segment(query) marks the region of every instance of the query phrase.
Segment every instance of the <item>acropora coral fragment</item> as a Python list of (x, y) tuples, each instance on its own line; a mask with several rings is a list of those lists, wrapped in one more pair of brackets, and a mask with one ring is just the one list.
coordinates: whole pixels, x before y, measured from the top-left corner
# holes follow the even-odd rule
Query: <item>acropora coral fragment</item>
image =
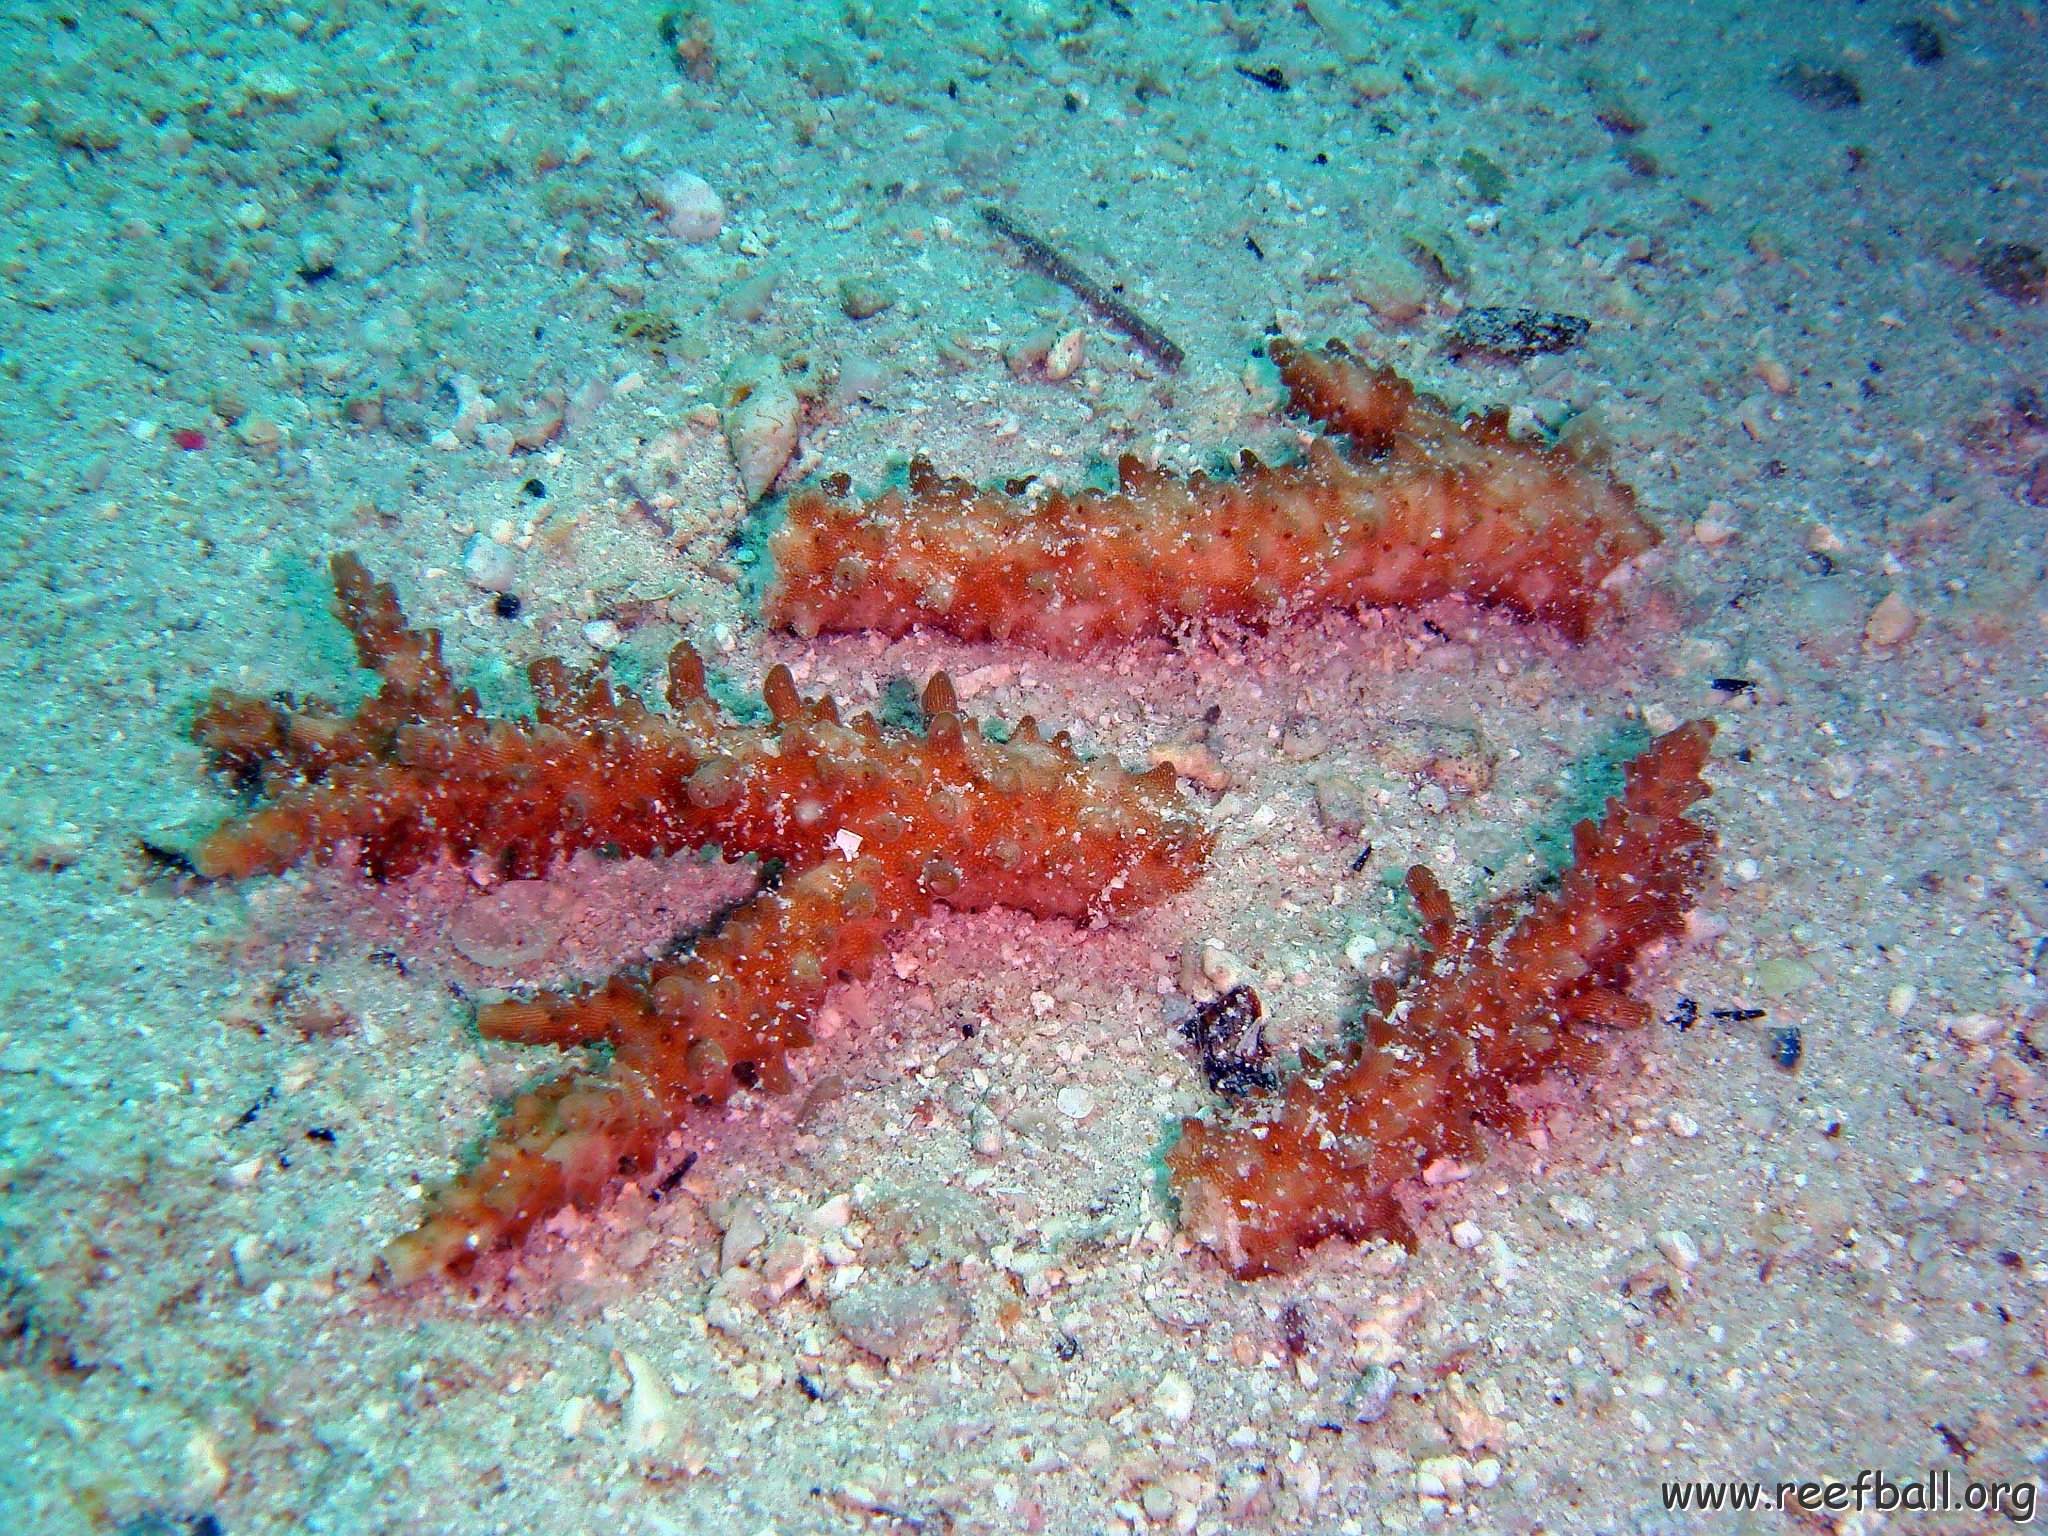
[(765, 616), (799, 634), (868, 629), (896, 636), (923, 624), (971, 641), (1014, 641), (1070, 655), (1216, 618), (1261, 625), (1295, 614), (1359, 605), (1411, 606), (1458, 594), (1586, 638), (1612, 604), (1608, 580), (1659, 540), (1624, 486), (1601, 470), (1510, 437), (1504, 412), (1464, 422), (1388, 370), (1366, 367), (1336, 348), (1313, 352), (1279, 342), (1272, 349), (1293, 409), (1327, 428), (1294, 463), (1268, 466), (1246, 452), (1228, 479), (1168, 474), (1125, 456), (1115, 489), (1033, 494), (1024, 483), (993, 490), (941, 476), (922, 458), (911, 461), (908, 486), (859, 501), (843, 474), (793, 493), (770, 543), (775, 571)]
[(830, 698), (804, 699), (786, 666), (769, 670), (763, 692), (770, 723), (753, 727), (726, 720), (706, 695), (703, 663), (684, 645), (669, 658), (665, 714), (548, 658), (528, 668), (538, 708), (534, 720), (486, 718), (473, 691), (454, 685), (436, 632), (408, 628), (393, 591), (344, 554), (333, 561), (338, 613), (382, 687), (356, 712), (217, 694), (194, 729), (215, 763), (257, 790), (263, 804), (204, 839), (193, 862), (208, 877), (241, 877), (345, 858), (378, 881), (404, 875), (437, 859), (486, 860), (507, 877), (535, 877), (585, 847), (645, 855), (715, 843), (728, 855), (781, 860), (781, 877), (681, 954), (584, 990), (486, 1006), (477, 1021), (487, 1037), (560, 1046), (609, 1043), (610, 1059), (539, 1086), (514, 1101), (476, 1163), (431, 1196), (423, 1222), (384, 1249), (383, 1270), (394, 1285), (461, 1267), (565, 1206), (593, 1204), (620, 1174), (650, 1171), (661, 1142), (691, 1106), (721, 1102), (742, 1086), (778, 1093), (792, 1085), (786, 1054), (809, 1043), (811, 1017), (832, 984), (868, 975), (893, 935), (935, 908), (1015, 907), (1036, 915), (1086, 919), (1130, 913), (1188, 885), (1205, 865), (1210, 835), (1183, 812), (1169, 769), (1136, 774), (1078, 757), (1064, 733), (1045, 740), (1028, 717), (999, 745), (963, 713), (943, 673), (924, 690), (925, 731), (885, 730), (866, 714), (843, 724)]
[(1574, 827), (1575, 857), (1554, 888), (1465, 925), (1457, 924), (1449, 898), (1428, 868), (1411, 867), (1406, 881), (1421, 915), (1423, 957), (1404, 989), (1382, 978), (1360, 1029), (1230, 1124), (1188, 1119), (1166, 1161), (1183, 1228), (1243, 1278), (1289, 1268), (1327, 1237), (1383, 1237), (1413, 1246), (1415, 1234), (1398, 1198), (1398, 1188), (1440, 1158), (1463, 1159), (1476, 1151), (1480, 1126), (1512, 1129), (1520, 1118), (1510, 1093), (1556, 1069), (1587, 1069), (1604, 1054), (1588, 1030), (1639, 1027), (1650, 1011), (1626, 990), (1646, 949), (1678, 934), (1703, 877), (1714, 837), (1684, 813), (1710, 792), (1701, 776), (1713, 735), (1712, 723), (1696, 720), (1661, 737), (1626, 767), (1626, 787), (1600, 818)]

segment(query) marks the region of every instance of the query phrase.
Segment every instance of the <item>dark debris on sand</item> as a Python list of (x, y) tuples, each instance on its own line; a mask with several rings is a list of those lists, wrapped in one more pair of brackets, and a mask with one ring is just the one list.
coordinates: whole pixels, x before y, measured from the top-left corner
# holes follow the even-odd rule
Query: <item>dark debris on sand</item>
[(1810, 60), (1795, 60), (1779, 71), (1775, 83), (1796, 100), (1824, 110), (1837, 111), (1858, 108), (1863, 104), (1863, 94), (1857, 79), (1843, 68)]
[(1518, 306), (1472, 308), (1463, 312), (1445, 333), (1445, 347), (1454, 356), (1474, 353), (1507, 360), (1518, 360), (1572, 349), (1582, 344), (1590, 329), (1590, 321), (1582, 316)]

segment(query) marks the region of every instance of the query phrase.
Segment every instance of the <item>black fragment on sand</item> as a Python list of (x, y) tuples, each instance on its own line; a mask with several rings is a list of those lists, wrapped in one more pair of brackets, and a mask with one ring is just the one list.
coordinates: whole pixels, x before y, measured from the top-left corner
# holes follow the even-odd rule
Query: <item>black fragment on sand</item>
[(1198, 1049), (1204, 1075), (1213, 1091), (1230, 1097), (1271, 1089), (1277, 1080), (1264, 1064), (1269, 1052), (1262, 1029), (1263, 1005), (1251, 987), (1241, 984), (1198, 1006), (1179, 1026), (1179, 1032)]
[(2022, 303), (2038, 302), (2048, 294), (2048, 259), (2040, 247), (2023, 242), (1994, 242), (1984, 244), (1977, 252), (1977, 271), (1987, 287), (2001, 296)]
[(694, 1150), (686, 1153), (680, 1161), (658, 1180), (650, 1192), (649, 1197), (652, 1202), (658, 1203), (675, 1190), (694, 1167), (699, 1156)]
[(1921, 67), (1930, 67), (1941, 62), (1946, 57), (1946, 44), (1943, 34), (1930, 22), (1923, 18), (1914, 17), (1898, 22), (1893, 30), (1908, 60)]
[(1833, 111), (1850, 110), (1861, 106), (1864, 98), (1859, 84), (1853, 75), (1840, 67), (1809, 60), (1796, 60), (1777, 72), (1776, 81), (1779, 88), (1797, 100), (1819, 109)]
[(1461, 313), (1445, 334), (1445, 345), (1452, 355), (1479, 354), (1506, 360), (1518, 360), (1568, 350), (1581, 345), (1590, 329), (1590, 320), (1580, 316), (1519, 306), (1471, 308)]

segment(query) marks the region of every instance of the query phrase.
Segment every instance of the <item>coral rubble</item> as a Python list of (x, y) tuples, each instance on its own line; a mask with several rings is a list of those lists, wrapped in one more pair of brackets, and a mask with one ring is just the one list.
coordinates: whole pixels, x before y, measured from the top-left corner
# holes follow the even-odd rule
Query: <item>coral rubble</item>
[(770, 542), (775, 571), (766, 617), (800, 634), (872, 628), (895, 636), (923, 623), (969, 640), (1012, 640), (1069, 654), (1211, 618), (1261, 624), (1294, 613), (1357, 605), (1414, 605), (1457, 594), (1547, 623), (1583, 640), (1611, 604), (1607, 580), (1659, 539), (1622, 484), (1562, 453), (1513, 440), (1502, 412), (1464, 423), (1391, 372), (1362, 365), (1335, 348), (1313, 353), (1282, 343), (1272, 349), (1293, 409), (1330, 429), (1289, 465), (1265, 465), (1247, 452), (1227, 479), (1166, 474), (1125, 456), (1115, 489), (1033, 494), (1024, 482), (997, 491), (942, 477), (923, 459), (912, 460), (908, 485), (861, 502), (843, 475), (794, 493)]
[(1166, 1160), (1185, 1229), (1243, 1278), (1292, 1266), (1306, 1250), (1330, 1236), (1415, 1240), (1396, 1190), (1439, 1158), (1463, 1158), (1475, 1148), (1478, 1126), (1513, 1127), (1518, 1117), (1510, 1092), (1557, 1068), (1586, 1068), (1602, 1055), (1587, 1026), (1632, 1028), (1647, 1022), (1649, 1009), (1625, 990), (1645, 949), (1677, 934), (1705, 871), (1713, 835), (1684, 814), (1710, 791), (1700, 776), (1711, 744), (1712, 724), (1698, 720), (1660, 737), (1627, 767), (1625, 789), (1598, 820), (1574, 828), (1575, 857), (1556, 887), (1531, 899), (1518, 917), (1507, 907), (1461, 927), (1434, 875), (1419, 865), (1406, 878), (1423, 920), (1424, 957), (1405, 990), (1381, 981), (1360, 1030), (1229, 1126), (1190, 1118)]
[(443, 663), (438, 633), (408, 628), (393, 591), (344, 554), (333, 561), (338, 613), (382, 688), (356, 712), (217, 695), (194, 729), (215, 763), (258, 791), (263, 803), (204, 840), (193, 862), (208, 877), (242, 877), (345, 856), (375, 880), (401, 876), (438, 858), (491, 861), (508, 876), (535, 876), (583, 847), (647, 854), (706, 844), (782, 863), (780, 878), (677, 957), (584, 991), (485, 1006), (478, 1027), (490, 1037), (563, 1046), (609, 1042), (609, 1060), (539, 1086), (515, 1100), (477, 1163), (432, 1196), (423, 1224), (385, 1249), (384, 1272), (396, 1285), (461, 1266), (566, 1205), (593, 1203), (621, 1172), (650, 1170), (660, 1143), (690, 1105), (720, 1102), (743, 1086), (779, 1092), (791, 1083), (785, 1054), (810, 1042), (808, 1020), (832, 984), (869, 973), (892, 935), (941, 903), (966, 910), (1002, 904), (1043, 916), (1094, 918), (1127, 913), (1186, 886), (1203, 868), (1210, 838), (1181, 808), (1169, 769), (1136, 775), (1078, 758), (1063, 732), (1046, 741), (1027, 717), (1004, 744), (986, 739), (941, 673), (924, 690), (925, 732), (885, 730), (866, 714), (842, 724), (830, 698), (804, 699), (784, 666), (766, 675), (766, 726), (733, 724), (707, 698), (701, 661), (682, 645), (669, 658), (666, 714), (548, 658), (528, 669), (538, 707), (533, 721), (488, 718)]

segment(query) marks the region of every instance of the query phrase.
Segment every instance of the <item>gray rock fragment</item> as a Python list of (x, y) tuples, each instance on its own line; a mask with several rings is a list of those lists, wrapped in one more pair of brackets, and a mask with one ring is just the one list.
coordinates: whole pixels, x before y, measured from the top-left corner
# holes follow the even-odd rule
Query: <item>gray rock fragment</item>
[(1590, 330), (1590, 321), (1584, 317), (1522, 306), (1475, 307), (1464, 311), (1446, 332), (1445, 345), (1455, 357), (1473, 353), (1509, 360), (1518, 360), (1579, 347)]

